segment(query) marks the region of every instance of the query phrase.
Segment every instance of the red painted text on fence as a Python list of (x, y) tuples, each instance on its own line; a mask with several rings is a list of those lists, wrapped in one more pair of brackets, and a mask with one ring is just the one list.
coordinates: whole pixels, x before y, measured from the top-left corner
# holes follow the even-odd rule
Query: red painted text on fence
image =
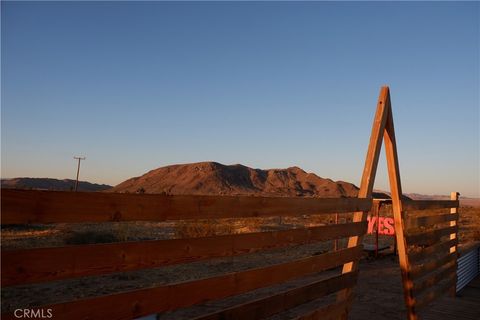
[[(394, 227), (394, 220), (393, 218), (385, 217), (379, 217), (378, 219), (379, 227), (378, 225), (378, 230), (379, 234), (384, 235), (388, 235), (392, 236), (395, 234)], [(370, 216), (367, 217), (368, 223), (368, 234), (371, 234), (376, 232), (377, 228), (377, 217), (373, 216), (374, 217)]]

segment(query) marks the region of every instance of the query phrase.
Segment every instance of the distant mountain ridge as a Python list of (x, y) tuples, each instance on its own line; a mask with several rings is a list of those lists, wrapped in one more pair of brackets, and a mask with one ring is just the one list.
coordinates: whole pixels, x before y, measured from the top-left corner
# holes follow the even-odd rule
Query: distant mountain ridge
[[(75, 184), (75, 180), (69, 179), (62, 179), (64, 180), (49, 178), (37, 178), (21, 177), (19, 178), (5, 179), (1, 179), (1, 187), (11, 189), (22, 189), (45, 190), (64, 191), (68, 191), (73, 190)], [(92, 192), (97, 191), (102, 191), (113, 188), (112, 186), (104, 184), (100, 184), (92, 183), (84, 181), (79, 181), (78, 187), (78, 191), (88, 191)]]
[[(114, 187), (106, 184), (98, 184), (80, 180), (78, 190), (94, 192), (98, 191), (128, 193), (176, 194), (213, 195), (236, 195), (326, 197), (357, 197), (359, 188), (351, 183), (323, 178), (313, 173), (308, 173), (298, 167), (292, 167), (284, 169), (253, 169), (240, 164), (230, 165), (225, 165), (215, 162), (199, 162), (195, 163), (170, 165), (152, 170), (141, 176), (128, 179)], [(10, 179), (1, 179), (1, 188), (66, 191), (74, 190), (75, 180), (69, 179), (63, 179), (19, 177)], [(403, 198), (417, 200), (445, 200), (450, 199), (450, 195), (426, 195), (414, 193), (406, 193)], [(480, 206), (480, 199), (460, 197), (462, 205)], [(374, 189), (373, 197), (379, 199), (390, 199), (390, 192)]]
[(351, 183), (322, 178), (312, 173), (308, 173), (298, 167), (292, 167), (285, 169), (254, 169), (240, 164), (226, 165), (215, 162), (200, 162), (194, 163), (173, 165), (157, 168), (141, 176), (129, 179), (106, 191), (110, 192), (184, 194), (207, 195), (245, 195), (268, 196), (291, 196), (314, 197), (355, 197), (358, 193), (358, 187)]
[[(416, 200), (450, 200), (450, 195), (426, 195), (415, 193), (409, 193), (411, 194), (407, 194), (411, 199)], [(478, 198), (463, 197), (461, 194), (459, 198), (461, 206), (476, 207), (480, 207), (480, 199)]]
[[(428, 195), (416, 193), (404, 193), (403, 196), (408, 198), (412, 200), (450, 200), (450, 195)], [(387, 191), (376, 189), (374, 189), (374, 193), (378, 193), (380, 194), (382, 193), (386, 195), (390, 198), (391, 193), (389, 192), (391, 191)]]
[(450, 200), (450, 195), (427, 195), (415, 193), (411, 193), (407, 194), (411, 199), (416, 200)]

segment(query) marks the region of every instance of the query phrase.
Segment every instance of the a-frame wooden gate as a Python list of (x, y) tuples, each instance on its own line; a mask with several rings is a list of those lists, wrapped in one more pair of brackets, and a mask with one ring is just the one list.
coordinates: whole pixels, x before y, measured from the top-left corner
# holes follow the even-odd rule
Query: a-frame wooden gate
[[(396, 234), (396, 238), (407, 316), (409, 320), (417, 320), (417, 309), (421, 308), (448, 290), (455, 295), (457, 255), (458, 209), (459, 204), (457, 192), (452, 192), (450, 201), (437, 202), (433, 201), (406, 201), (402, 199), (402, 190), (389, 87), (383, 86), (380, 92), (359, 193), (359, 198), (372, 198), (372, 193), (382, 142), (385, 148)], [(440, 209), (449, 207), (450, 213), (439, 213), (435, 212), (425, 215), (410, 213), (406, 210)], [(344, 272), (356, 271), (358, 261), (349, 263), (344, 265)], [(350, 237), (348, 247), (354, 247), (362, 242), (362, 237)], [(338, 299), (342, 300), (351, 295), (351, 289), (346, 289), (338, 294)], [(354, 217), (354, 221), (363, 221), (367, 218), (365, 212), (357, 212)]]

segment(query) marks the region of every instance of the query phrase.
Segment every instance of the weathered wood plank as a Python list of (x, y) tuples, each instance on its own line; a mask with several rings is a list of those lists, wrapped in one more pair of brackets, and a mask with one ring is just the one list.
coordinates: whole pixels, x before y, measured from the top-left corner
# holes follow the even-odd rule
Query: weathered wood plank
[(432, 255), (443, 254), (450, 252), (450, 248), (457, 245), (458, 242), (457, 239), (452, 239), (445, 241), (434, 244), (434, 245), (423, 248), (416, 252), (409, 252), (410, 261), (414, 264), (418, 264), (421, 261), (426, 259), (431, 258)]
[(448, 222), (457, 220), (458, 218), (458, 214), (454, 213), (454, 214), (449, 213), (447, 214), (436, 215), (428, 216), (424, 216), (410, 217), (406, 219), (406, 223), (405, 227), (408, 229), (412, 228), (425, 227), (430, 227), (436, 224)]
[(413, 292), (414, 295), (417, 296), (421, 294), (426, 290), (434, 286), (441, 281), (447, 278), (456, 277), (456, 266), (455, 262), (451, 262), (444, 266), (439, 270), (419, 280), (422, 281), (414, 281)]
[(479, 302), (471, 302), (466, 300), (462, 297), (450, 298), (444, 297), (446, 298), (441, 298), (440, 302), (431, 307), (423, 309), (422, 314), (422, 320), (476, 320), (480, 319), (480, 313)]
[(451, 287), (455, 285), (455, 278), (454, 276), (449, 278), (443, 283), (433, 288), (429, 291), (422, 295), (418, 298), (415, 299), (415, 304), (416, 308), (420, 309), (424, 307), (434, 300), (448, 292)]
[(301, 316), (295, 317), (291, 320), (316, 320), (320, 319), (325, 320), (336, 320), (346, 316), (349, 308), (352, 302), (351, 296), (349, 296), (348, 300), (341, 301), (341, 300), (331, 304), (327, 305), (315, 310)]
[(353, 287), (355, 285), (358, 274), (357, 272), (351, 272), (314, 282), (304, 286), (287, 290), (277, 294), (262, 298), (206, 315), (195, 318), (195, 320), (203, 320), (254, 319), (260, 319), (268, 317), (274, 314), (282, 312), (297, 306), (333, 293), (341, 289)]
[(218, 257), (223, 257), (255, 252), (260, 250), (297, 244), (302, 244), (365, 234), (367, 226), (366, 222), (351, 223), (269, 232), (263, 232), (196, 238), (150, 241), (126, 242), (107, 244), (78, 245), (62, 247), (33, 249), (9, 251), (2, 250), (2, 286), (7, 286), (30, 283), (50, 281), (84, 276), (128, 271), (203, 260)]
[[(362, 253), (362, 246), (348, 248), (281, 264), (238, 272), (210, 278), (121, 293), (79, 300), (42, 307), (51, 308), (55, 319), (115, 319), (119, 320), (135, 318), (151, 314), (168, 311), (234, 295), (269, 286), (310, 274), (320, 272), (340, 265), (348, 261), (359, 259)], [(2, 314), (2, 319), (15, 319), (14, 314)]]
[(414, 265), (410, 266), (410, 270), (409, 275), (410, 273), (411, 278), (415, 280), (420, 278), (442, 266), (445, 264), (449, 263), (456, 260), (456, 253), (449, 253), (435, 260), (431, 260), (419, 265)]
[(132, 221), (157, 221), (195, 219), (274, 216), (297, 216), (311, 214), (350, 212), (362, 210), (369, 211), (372, 203), (372, 199), (344, 198), (312, 198), (233, 196), (197, 196), (177, 195), (173, 196), (144, 194), (123, 194), (92, 192), (76, 192), (13, 190), (4, 189), (2, 193), (1, 207), (2, 211), (2, 224), (57, 223)]
[(392, 202), (392, 208), (395, 224), (395, 234), (403, 287), (405, 304), (407, 308), (407, 318), (410, 320), (415, 320), (418, 318), (413, 304), (412, 290), (413, 284), (408, 274), (409, 260), (407, 252), (407, 245), (404, 233), (404, 219), (403, 215), (404, 205), (402, 201), (402, 190), (401, 179), (398, 156), (395, 133), (392, 108), (390, 103), (388, 109), (388, 115), (384, 135), (384, 142), (389, 180)]
[(412, 234), (407, 234), (406, 237), (408, 245), (430, 245), (440, 242), (441, 238), (451, 234), (456, 234), (458, 231), (458, 226), (454, 225), (455, 226), (450, 226), (438, 229), (427, 231), (420, 232)]
[[(456, 219), (452, 221), (449, 223), (451, 227), (457, 227), (457, 232), (453, 234), (450, 234), (450, 240), (457, 240), (458, 238), (458, 221), (459, 217), (458, 212), (458, 207), (455, 207), (450, 209), (451, 214), (456, 216)], [(456, 255), (455, 264), (455, 269), (459, 268), (458, 267), (458, 251), (457, 244), (454, 244), (456, 245), (450, 248), (450, 253), (454, 254)], [(454, 284), (452, 289), (451, 290), (450, 295), (455, 298), (456, 294), (457, 278), (456, 276), (454, 279)], [(451, 200), (459, 200), (459, 193), (457, 192), (451, 192)]]
[[(376, 113), (375, 114), (364, 166), (358, 198), (372, 198), (372, 195), (380, 153), (381, 150), (382, 140), (388, 115), (388, 110), (390, 107), (390, 96), (388, 86), (383, 86), (380, 91), (377, 103)], [(337, 301), (345, 301), (349, 300), (352, 294), (352, 289), (345, 289), (338, 293), (337, 297)], [(344, 264), (342, 272), (345, 273), (356, 271), (358, 268), (358, 261), (354, 261)], [(365, 221), (367, 218), (367, 212), (364, 210), (359, 210), (354, 213), (353, 220), (354, 222)], [(363, 236), (355, 236), (349, 238), (347, 247), (355, 247), (363, 242)]]
[(415, 210), (436, 209), (449, 208), (458, 207), (459, 205), (459, 201), (457, 200), (404, 200), (403, 202), (403, 206), (404, 210)]

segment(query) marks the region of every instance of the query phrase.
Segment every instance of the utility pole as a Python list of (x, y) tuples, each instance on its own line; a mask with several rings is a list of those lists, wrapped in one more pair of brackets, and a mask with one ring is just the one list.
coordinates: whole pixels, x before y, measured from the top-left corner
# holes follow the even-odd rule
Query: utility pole
[(87, 158), (85, 157), (77, 157), (73, 156), (75, 157), (73, 158), (78, 160), (78, 164), (77, 171), (75, 187), (74, 191), (77, 192), (79, 178), (80, 164), (81, 160), (85, 160)]

